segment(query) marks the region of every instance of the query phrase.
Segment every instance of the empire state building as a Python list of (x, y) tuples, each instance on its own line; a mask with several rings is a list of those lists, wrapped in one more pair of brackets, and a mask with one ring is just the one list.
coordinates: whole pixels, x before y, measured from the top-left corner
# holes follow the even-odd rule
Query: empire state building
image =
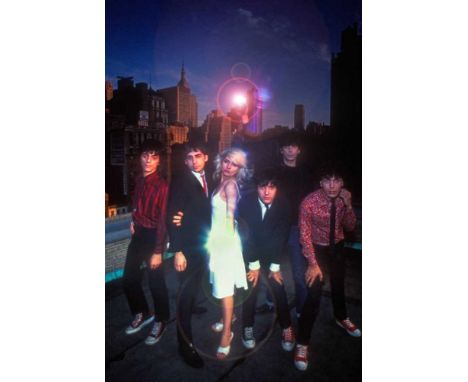
[(157, 90), (165, 97), (168, 113), (169, 124), (183, 125), (190, 127), (197, 127), (198, 121), (197, 100), (195, 95), (191, 93), (191, 91), (185, 72), (184, 64), (182, 64), (180, 81), (178, 82), (177, 86)]

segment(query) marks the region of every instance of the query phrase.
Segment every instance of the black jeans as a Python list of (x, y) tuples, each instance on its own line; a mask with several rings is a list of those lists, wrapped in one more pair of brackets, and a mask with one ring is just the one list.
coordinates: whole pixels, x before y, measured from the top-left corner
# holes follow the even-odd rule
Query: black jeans
[(181, 345), (185, 342), (189, 344), (193, 342), (191, 322), (193, 308), (197, 295), (201, 289), (203, 277), (206, 275), (207, 265), (206, 259), (207, 257), (204, 250), (195, 250), (184, 253), (187, 261), (187, 268), (182, 272), (177, 272), (180, 282), (178, 299), (177, 304), (177, 334), (179, 345)]
[(261, 271), (261, 276), (254, 288), (252, 283), (248, 280), (248, 289), (244, 293), (245, 298), (242, 307), (242, 327), (253, 327), (254, 325), (255, 308), (260, 284), (262, 279), (267, 282), (274, 297), (276, 304), (276, 312), (278, 317), (278, 321), (282, 329), (288, 328), (291, 324), (291, 321), (287, 297), (284, 286), (278, 283), (271, 278), (268, 278), (269, 272), (269, 265), (262, 264)]
[[(347, 317), (344, 288), (345, 267), (344, 252), (344, 240), (335, 245), (335, 250), (332, 252), (328, 246), (324, 246), (314, 245), (317, 261), (322, 271), (326, 268), (330, 277), (332, 301), (335, 318), (340, 321)], [(307, 295), (298, 324), (298, 343), (304, 345), (308, 345), (310, 338), (313, 325), (319, 312), (322, 290), (322, 284), (317, 277), (311, 287), (308, 287)]]
[(146, 262), (147, 266), (146, 270), (147, 272), (150, 290), (153, 301), (155, 317), (156, 321), (168, 321), (170, 312), (169, 307), (168, 291), (166, 286), (163, 263), (155, 271), (148, 268), (149, 261), (154, 251), (156, 236), (156, 229), (149, 229), (135, 225), (135, 231), (128, 248), (123, 277), (123, 285), (125, 294), (132, 314), (142, 313), (147, 316), (149, 310), (142, 286), (142, 282), (143, 272), (141, 268), (142, 263)]

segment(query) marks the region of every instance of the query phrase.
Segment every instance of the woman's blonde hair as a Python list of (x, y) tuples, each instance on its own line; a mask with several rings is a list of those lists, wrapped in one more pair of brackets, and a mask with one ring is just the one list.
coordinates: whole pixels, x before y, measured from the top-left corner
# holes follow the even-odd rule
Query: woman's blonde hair
[(241, 185), (250, 179), (252, 175), (253, 171), (247, 168), (247, 153), (241, 149), (233, 147), (225, 150), (221, 153), (217, 155), (214, 161), (215, 169), (213, 176), (213, 178), (216, 182), (221, 179), (222, 163), (226, 157), (238, 154), (242, 157), (242, 162), (238, 163), (240, 167), (236, 177), (236, 181)]

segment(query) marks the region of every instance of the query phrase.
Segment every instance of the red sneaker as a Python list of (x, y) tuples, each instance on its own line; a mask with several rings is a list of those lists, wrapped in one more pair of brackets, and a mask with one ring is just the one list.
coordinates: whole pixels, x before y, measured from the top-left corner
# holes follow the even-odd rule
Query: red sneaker
[(338, 325), (346, 330), (348, 334), (354, 337), (361, 337), (361, 331), (351, 322), (349, 318), (347, 318), (343, 320), (336, 320), (336, 322)]
[(294, 363), (296, 368), (301, 371), (305, 371), (308, 367), (308, 346), (298, 344), (295, 349), (294, 356)]
[(292, 326), (282, 330), (282, 341), (281, 343), (283, 350), (288, 351), (292, 351), (294, 347), (295, 343), (295, 338), (294, 333), (292, 329)]
[(134, 319), (130, 325), (125, 330), (126, 334), (131, 334), (135, 333), (139, 331), (145, 326), (152, 322), (154, 320), (154, 316), (153, 315), (144, 317), (142, 313), (139, 313), (135, 315)]
[(156, 344), (161, 338), (165, 330), (166, 326), (167, 325), (163, 322), (155, 322), (151, 331), (145, 341), (145, 344), (150, 345)]

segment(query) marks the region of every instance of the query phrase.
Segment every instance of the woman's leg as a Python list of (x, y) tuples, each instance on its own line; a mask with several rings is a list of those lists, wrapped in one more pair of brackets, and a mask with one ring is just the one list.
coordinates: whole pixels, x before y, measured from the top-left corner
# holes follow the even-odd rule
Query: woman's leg
[[(231, 340), (232, 322), (234, 303), (234, 296), (227, 296), (222, 299), (223, 321), (224, 325), (220, 345), (222, 347), (226, 347), (230, 345)], [(218, 358), (224, 358), (225, 356), (224, 354), (218, 353)]]

